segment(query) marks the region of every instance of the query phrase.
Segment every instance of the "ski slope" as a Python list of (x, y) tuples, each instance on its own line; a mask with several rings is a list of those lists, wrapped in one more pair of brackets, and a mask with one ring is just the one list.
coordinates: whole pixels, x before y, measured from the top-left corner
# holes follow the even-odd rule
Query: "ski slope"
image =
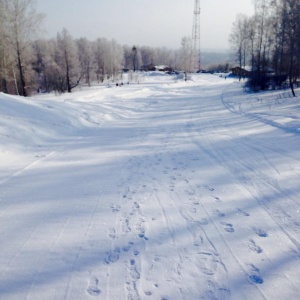
[(36, 96), (28, 99), (0, 94), (0, 300), (79, 299), (133, 300), (142, 299), (169, 300), (286, 299), (299, 299), (300, 285), (300, 98), (291, 98), (287, 91), (245, 94), (241, 84), (233, 80), (205, 74), (193, 76), (192, 81), (177, 81), (173, 76), (150, 73), (138, 84), (84, 88), (71, 94)]

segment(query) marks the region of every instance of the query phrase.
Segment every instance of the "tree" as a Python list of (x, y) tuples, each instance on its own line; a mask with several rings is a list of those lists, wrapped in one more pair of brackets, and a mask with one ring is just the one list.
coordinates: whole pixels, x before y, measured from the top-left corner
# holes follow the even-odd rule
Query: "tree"
[(93, 45), (95, 61), (96, 65), (96, 73), (98, 82), (103, 81), (105, 77), (114, 79), (119, 74), (121, 69), (122, 69), (124, 57), (123, 47), (118, 44), (115, 40), (108, 41), (107, 39), (98, 39)]
[(140, 54), (136, 46), (133, 46), (131, 52), (131, 57), (132, 67), (134, 72), (139, 68), (140, 58)]
[[(288, 78), (293, 95), (296, 95), (293, 87), (300, 75), (300, 0), (253, 0), (255, 7), (255, 14), (247, 20), (238, 16), (236, 21), (233, 25), (233, 29), (230, 38), (231, 44), (240, 66), (250, 59), (252, 69), (248, 83), (249, 87), (255, 90), (266, 89), (270, 87), (281, 86), (282, 82)], [(248, 55), (244, 55), (243, 49), (247, 49)], [(246, 40), (246, 45), (242, 42)]]
[(64, 79), (65, 77), (59, 64), (55, 61), (57, 52), (57, 41), (53, 39), (51, 40), (36, 40), (33, 44), (33, 56), (32, 63), (33, 69), (36, 73), (36, 78), (38, 82), (38, 91), (45, 91), (49, 92), (55, 90), (55, 91), (64, 92), (65, 88)]
[(94, 55), (92, 49), (92, 43), (85, 38), (81, 38), (77, 41), (78, 55), (80, 67), (81, 77), (85, 78), (86, 83), (90, 86), (91, 86), (92, 75), (94, 59)]
[(4, 4), (2, 0), (0, 0), (0, 92), (3, 92), (8, 93), (7, 80), (7, 54), (8, 52), (6, 48), (7, 43), (6, 38), (7, 33), (6, 32), (5, 20), (6, 16), (4, 9)]
[[(248, 62), (249, 55), (250, 49), (249, 40), (250, 34), (249, 32), (250, 22), (249, 18), (245, 15), (239, 14), (236, 19), (236, 20), (233, 24), (232, 31), (229, 39), (234, 55), (235, 59), (238, 63), (240, 68), (245, 67)], [(239, 79), (240, 81), (241, 79), (241, 74), (240, 72)]]
[(180, 67), (183, 72), (184, 70), (185, 76), (185, 80), (187, 80), (187, 73), (189, 73), (193, 71), (193, 58), (192, 39), (189, 37), (183, 37), (182, 39), (180, 53)]
[(64, 91), (71, 93), (73, 88), (75, 88), (80, 82), (81, 76), (80, 76), (78, 56), (77, 55), (77, 49), (75, 43), (73, 39), (66, 29), (63, 29), (63, 31), (57, 34), (57, 44), (56, 63), (59, 65), (64, 76), (64, 82), (62, 86), (64, 87)]
[(31, 42), (38, 32), (43, 16), (35, 12), (33, 0), (1, 0), (1, 6), (5, 13), (5, 16), (3, 22), (5, 26), (5, 31), (6, 40), (15, 58), (18, 72), (18, 93), (23, 96), (27, 96), (30, 88), (29, 85), (32, 79), (31, 66)]
[(250, 85), (255, 89), (264, 89), (268, 88), (268, 80), (267, 73), (270, 67), (271, 61), (272, 46), (274, 45), (273, 40), (274, 34), (273, 36), (272, 18), (273, 8), (273, 4), (272, 0), (254, 0), (255, 10), (255, 14), (252, 19), (252, 31), (253, 42), (252, 65), (252, 69), (250, 81)]
[(144, 46), (140, 48), (141, 60), (141, 65), (145, 67), (146, 66), (148, 66), (154, 63), (154, 57), (153, 52), (155, 51), (149, 47)]
[(286, 0), (284, 7), (283, 15), (285, 18), (281, 21), (286, 22), (286, 41), (288, 45), (287, 53), (288, 73), (289, 81), (291, 90), (294, 97), (296, 96), (294, 89), (294, 83), (300, 75), (300, 44), (299, 40), (300, 36), (300, 0)]
[(108, 76), (114, 80), (119, 76), (121, 70), (123, 65), (124, 55), (122, 46), (119, 45), (115, 40), (111, 40), (108, 44), (108, 50), (107, 54), (105, 58), (107, 65)]

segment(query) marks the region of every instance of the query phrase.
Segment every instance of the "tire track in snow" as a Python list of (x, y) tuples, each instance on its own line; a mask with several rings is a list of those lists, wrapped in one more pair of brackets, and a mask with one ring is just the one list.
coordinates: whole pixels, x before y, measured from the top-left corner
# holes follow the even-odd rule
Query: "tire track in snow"
[[(243, 264), (243, 260), (236, 254), (230, 243), (226, 237), (223, 232), (233, 235), (236, 234), (233, 224), (226, 222), (220, 221), (216, 222), (213, 216), (214, 211), (212, 211), (212, 214), (207, 210), (204, 204), (201, 200), (201, 197), (197, 197), (200, 199), (201, 206), (206, 213), (207, 224), (212, 224), (214, 228), (219, 234), (223, 242), (230, 254), (229, 256), (232, 257), (237, 265), (247, 278), (250, 271), (247, 265)], [(195, 123), (197, 119), (199, 123), (204, 122), (210, 124), (206, 117), (203, 122), (201, 116), (196, 119), (195, 115), (200, 108), (197, 108), (191, 112), (189, 121), (187, 123), (186, 128), (186, 132), (190, 137), (190, 138), (197, 146), (200, 149), (213, 161), (220, 163), (220, 161), (214, 154), (214, 148), (211, 146), (208, 148), (200, 143), (197, 139), (192, 133), (193, 131), (199, 133)], [(257, 295), (263, 299), (267, 299), (263, 291), (259, 286), (256, 285), (254, 286), (258, 293)], [(210, 133), (206, 133), (208, 132), (207, 126), (205, 126), (205, 130), (202, 137), (204, 137), (210, 142)], [(212, 187), (208, 186), (203, 186), (210, 192), (214, 192), (216, 190)], [(220, 203), (220, 197), (216, 196), (213, 198)], [(192, 190), (196, 191), (197, 187), (190, 186)], [(225, 216), (221, 212), (221, 215), (217, 215), (218, 218)], [(226, 253), (224, 247), (222, 247), (222, 252)], [(231, 269), (234, 264), (233, 262), (230, 262)], [(220, 226), (224, 229), (222, 233)], [(220, 248), (220, 245), (217, 245), (216, 248)], [(223, 264), (225, 265), (229, 263), (228, 262)], [(252, 289), (252, 293), (256, 294), (255, 293)], [(196, 159), (195, 157), (192, 159)], [(230, 281), (231, 279), (227, 279)], [(211, 164), (214, 165), (214, 163)]]
[(73, 139), (65, 144), (64, 146), (59, 147), (55, 150), (42, 155), (41, 158), (40, 158), (36, 160), (24, 167), (10, 175), (0, 181), (0, 186), (14, 178), (17, 177), (22, 174), (31, 169), (35, 166), (57, 154), (60, 156), (62, 156), (65, 154), (61, 152), (63, 152), (70, 146), (75, 143), (82, 139), (82, 137), (78, 137), (74, 139)]
[[(253, 146), (249, 148), (249, 145), (244, 144), (242, 149), (238, 148), (226, 149), (218, 147), (217, 143), (213, 143), (211, 134), (214, 134), (214, 126), (207, 118), (200, 122), (204, 129), (203, 133), (206, 132), (206, 138), (208, 147), (202, 146), (191, 134), (191, 137), (199, 147), (207, 153), (207, 155), (224, 167), (232, 172), (232, 174), (236, 174), (243, 185), (250, 193), (255, 200), (263, 207), (268, 214), (288, 237), (293, 244), (299, 249), (296, 241), (285, 229), (286, 226), (281, 226), (278, 222), (286, 219), (284, 213), (280, 213), (278, 220), (274, 219), (274, 209), (268, 208), (260, 200), (265, 198), (265, 194), (255, 195), (256, 191), (263, 191), (267, 188), (273, 190), (283, 198), (286, 196), (280, 192), (278, 184), (271, 178), (269, 174), (257, 172), (253, 167), (249, 168), (247, 164), (237, 159), (238, 155), (233, 154), (240, 154), (239, 150), (245, 151), (245, 146), (252, 150), (245, 152), (248, 156), (253, 154)], [(250, 282), (257, 284), (259, 290), (263, 291), (264, 289), (258, 286), (264, 284), (264, 282), (257, 267), (250, 263), (246, 265), (239, 264), (248, 276)], [(261, 253), (263, 249), (250, 241), (249, 249), (258, 254)], [(193, 123), (190, 122), (188, 127), (190, 131), (196, 131), (195, 119), (195, 112), (191, 118)], [(275, 172), (278, 176), (278, 170), (266, 159), (267, 167), (270, 171), (269, 173)], [(289, 286), (294, 285), (286, 276), (284, 279)], [(253, 186), (249, 184), (249, 178), (254, 179), (255, 184)], [(249, 174), (250, 171), (251, 177), (244, 177), (237, 174)], [(258, 233), (263, 230), (259, 228), (255, 230), (258, 236), (263, 236)], [(231, 230), (230, 224), (224, 223), (227, 229)], [(258, 153), (262, 154), (264, 153), (258, 150)], [(230, 164), (230, 160), (235, 163)], [(235, 255), (233, 250), (231, 254)], [(196, 119), (201, 120), (201, 117)], [(283, 210), (278, 209), (280, 212)], [(259, 146), (255, 146), (256, 149)]]
[[(235, 148), (225, 149), (221, 149), (216, 146), (216, 147), (210, 149), (211, 156), (218, 160), (223, 166), (231, 170), (233, 174), (239, 174), (236, 175), (244, 186), (256, 200), (263, 207), (269, 215), (296, 247), (300, 253), (300, 243), (298, 238), (300, 229), (300, 225), (296, 224), (295, 220), (297, 220), (298, 214), (294, 211), (286, 212), (286, 209), (290, 207), (299, 206), (294, 200), (289, 198), (286, 194), (282, 192), (276, 179), (272, 178), (270, 174), (278, 172), (277, 169), (267, 164), (264, 168), (264, 173), (260, 172), (261, 165), (252, 160), (253, 165), (250, 166), (245, 162), (239, 159), (239, 155), (243, 152), (245, 157), (253, 155), (253, 147), (250, 147), (246, 144), (242, 143), (243, 147), (239, 147), (238, 152)], [(272, 195), (276, 195), (276, 198), (280, 199), (284, 199), (284, 204), (281, 204), (282, 201), (270, 202), (270, 196), (267, 195), (271, 189)], [(209, 127), (213, 128), (213, 124), (209, 123)], [(250, 150), (248, 151), (245, 149), (247, 146)], [(289, 227), (289, 231), (285, 229)], [(256, 151), (256, 152), (261, 153), (261, 151)]]
[[(208, 235), (199, 232), (198, 223), (195, 227), (195, 222), (184, 215), (181, 208), (176, 207), (188, 196), (194, 194), (194, 191), (181, 191), (178, 186), (177, 182), (180, 181), (187, 184), (188, 180), (183, 177), (177, 166), (181, 164), (183, 173), (185, 165), (178, 161), (175, 156), (167, 160), (159, 159), (153, 170), (156, 175), (162, 173), (166, 176), (170, 177), (170, 182), (167, 186), (166, 181), (160, 180), (153, 183), (156, 187), (154, 191), (155, 197), (159, 205), (164, 225), (168, 233), (163, 239), (171, 241), (171, 245), (176, 249), (176, 254), (178, 257), (175, 264), (171, 263), (174, 267), (174, 271), (168, 271), (175, 274), (173, 280), (177, 282), (175, 276), (177, 271), (179, 281), (180, 276), (189, 270), (196, 266), (201, 270), (203, 276), (208, 276), (205, 280), (196, 275), (199, 290), (195, 289), (194, 293), (194, 297), (200, 297), (200, 295), (219, 298), (217, 299), (229, 299), (230, 292), (227, 287), (226, 281), (226, 268), (220, 260), (219, 256), (215, 249), (207, 250), (211, 248), (210, 242), (203, 242), (208, 239)], [(161, 147), (160, 153), (168, 153), (168, 149), (171, 145), (172, 134), (168, 133)], [(181, 287), (182, 298), (186, 292), (185, 288), (191, 291), (191, 287)], [(162, 170), (163, 165), (174, 165), (177, 167), (164, 167)], [(207, 243), (206, 250), (201, 250)], [(220, 278), (225, 275), (225, 280)], [(189, 233), (183, 235), (183, 231)], [(207, 286), (211, 286), (211, 288), (207, 290)], [(190, 248), (185, 249), (185, 245)], [(203, 285), (199, 283), (203, 281)], [(194, 247), (191, 249), (191, 244)], [(224, 270), (224, 275), (221, 275)]]

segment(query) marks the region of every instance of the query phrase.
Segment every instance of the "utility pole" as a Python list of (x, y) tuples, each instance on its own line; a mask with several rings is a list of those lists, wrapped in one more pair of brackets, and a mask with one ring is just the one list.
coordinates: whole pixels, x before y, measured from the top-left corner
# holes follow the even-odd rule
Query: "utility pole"
[(196, 71), (200, 71), (201, 69), (201, 60), (200, 41), (200, 14), (201, 10), (200, 5), (200, 0), (195, 0), (194, 11), (193, 27), (192, 38), (192, 52), (193, 50), (192, 57), (192, 65)]

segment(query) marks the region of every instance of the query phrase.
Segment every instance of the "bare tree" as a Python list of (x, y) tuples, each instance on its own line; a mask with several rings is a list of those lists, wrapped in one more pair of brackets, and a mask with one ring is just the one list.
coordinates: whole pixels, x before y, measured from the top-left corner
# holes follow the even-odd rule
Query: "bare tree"
[(271, 62), (271, 47), (274, 45), (273, 40), (274, 34), (273, 36), (272, 17), (273, 9), (272, 0), (254, 0), (255, 12), (252, 22), (253, 29), (252, 36), (254, 39), (252, 58), (252, 62), (253, 70), (252, 68), (251, 78), (252, 84), (255, 89), (265, 89), (268, 87), (267, 82), (267, 78), (266, 74), (270, 66)]
[(0, 0), (0, 91), (3, 92), (8, 93), (7, 80), (7, 53), (8, 53), (6, 45), (7, 44), (6, 37), (7, 33), (6, 32), (5, 20), (6, 16), (4, 9), (4, 4), (2, 0)]
[[(249, 44), (250, 38), (249, 40), (250, 33), (249, 31), (250, 25), (251, 27), (249, 18), (245, 15), (239, 14), (236, 19), (236, 20), (233, 24), (232, 31), (229, 38), (229, 41), (233, 51), (235, 59), (238, 63), (240, 68), (245, 67), (249, 60), (249, 54), (251, 47)], [(239, 80), (241, 80), (241, 71), (239, 74)]]
[(300, 44), (299, 40), (300, 36), (300, 0), (286, 0), (285, 2), (284, 9), (287, 10), (283, 12), (285, 17), (285, 21), (287, 26), (286, 35), (286, 41), (288, 45), (287, 52), (288, 73), (290, 86), (292, 92), (295, 97), (296, 95), (294, 89), (294, 83), (300, 75)]

